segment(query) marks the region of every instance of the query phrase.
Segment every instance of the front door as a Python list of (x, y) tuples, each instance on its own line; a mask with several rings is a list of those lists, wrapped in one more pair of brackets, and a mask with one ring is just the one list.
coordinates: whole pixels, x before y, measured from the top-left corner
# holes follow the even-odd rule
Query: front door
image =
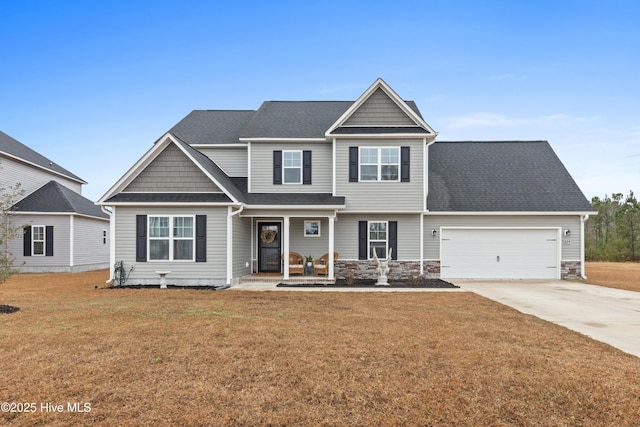
[(277, 222), (260, 222), (258, 225), (258, 272), (271, 273), (281, 273), (281, 223)]

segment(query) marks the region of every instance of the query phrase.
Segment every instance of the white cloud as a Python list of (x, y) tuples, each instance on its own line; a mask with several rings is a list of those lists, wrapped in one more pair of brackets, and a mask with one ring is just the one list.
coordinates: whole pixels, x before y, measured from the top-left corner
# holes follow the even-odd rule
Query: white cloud
[(565, 114), (558, 114), (529, 118), (518, 118), (510, 117), (504, 114), (488, 112), (477, 112), (459, 116), (442, 118), (439, 122), (443, 124), (445, 129), (459, 129), (477, 127), (511, 127), (535, 125), (552, 126), (565, 126), (572, 125), (583, 122), (590, 122), (599, 120), (599, 116), (587, 117), (582, 117)]

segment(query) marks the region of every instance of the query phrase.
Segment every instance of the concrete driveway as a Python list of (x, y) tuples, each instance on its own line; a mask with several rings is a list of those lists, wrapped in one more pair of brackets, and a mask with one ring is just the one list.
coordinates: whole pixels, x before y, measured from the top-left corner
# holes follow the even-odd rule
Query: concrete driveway
[(509, 306), (519, 311), (557, 324), (578, 332), (634, 355), (640, 357), (640, 292), (626, 291), (592, 285), (563, 281), (479, 281), (453, 280), (452, 282), (464, 289)]

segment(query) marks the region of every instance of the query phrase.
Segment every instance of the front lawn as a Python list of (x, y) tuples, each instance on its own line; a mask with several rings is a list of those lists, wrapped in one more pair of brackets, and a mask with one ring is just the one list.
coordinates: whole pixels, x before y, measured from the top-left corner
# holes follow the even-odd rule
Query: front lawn
[(0, 424), (31, 425), (337, 425), (580, 426), (637, 426), (640, 419), (640, 359), (586, 337), (470, 293), (370, 293), (209, 291), (176, 289), (104, 289), (105, 271), (84, 274), (18, 275), (0, 286), (0, 303), (21, 308), (15, 314), (0, 314), (0, 402), (35, 403), (35, 412), (1, 412)]

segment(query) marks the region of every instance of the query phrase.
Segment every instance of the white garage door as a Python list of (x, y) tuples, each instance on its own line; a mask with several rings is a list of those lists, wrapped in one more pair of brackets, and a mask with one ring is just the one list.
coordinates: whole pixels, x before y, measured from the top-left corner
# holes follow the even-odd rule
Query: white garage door
[(441, 278), (496, 279), (559, 279), (559, 229), (485, 229), (443, 228), (441, 232)]

